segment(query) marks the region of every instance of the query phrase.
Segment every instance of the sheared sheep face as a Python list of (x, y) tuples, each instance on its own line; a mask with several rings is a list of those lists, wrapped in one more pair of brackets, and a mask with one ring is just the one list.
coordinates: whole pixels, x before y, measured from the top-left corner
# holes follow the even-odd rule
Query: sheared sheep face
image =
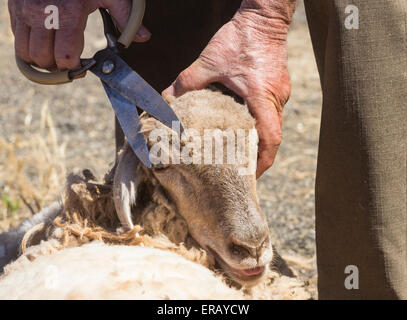
[[(265, 273), (273, 256), (272, 246), (270, 242), (268, 225), (264, 214), (259, 206), (256, 191), (255, 165), (257, 156), (257, 147), (258, 137), (255, 129), (255, 121), (249, 113), (247, 107), (237, 103), (230, 97), (208, 90), (203, 90), (188, 93), (177, 99), (173, 100), (171, 104), (187, 131), (192, 128), (201, 136), (203, 142), (206, 129), (244, 131), (248, 135), (239, 141), (244, 144), (245, 157), (254, 156), (254, 170), (247, 170), (242, 175), (242, 161), (238, 160), (236, 165), (227, 161), (215, 162), (225, 164), (202, 164), (207, 162), (201, 161), (190, 164), (181, 156), (180, 164), (172, 158), (172, 151), (168, 161), (149, 169), (140, 164), (136, 157), (127, 145), (121, 154), (115, 176), (114, 190), (116, 210), (124, 228), (132, 228), (131, 213), (131, 206), (137, 199), (137, 187), (144, 181), (157, 181), (164, 191), (168, 200), (185, 220), (190, 234), (202, 247), (215, 257), (216, 261), (231, 278), (242, 284), (248, 285), (257, 283)], [(174, 135), (162, 124), (149, 116), (143, 116), (141, 120), (144, 133), (150, 149), (150, 158), (154, 145), (150, 134), (157, 129), (169, 132), (170, 145), (174, 145)], [(238, 139), (236, 139), (236, 150), (239, 150)], [(254, 133), (254, 143), (250, 142), (253, 135), (249, 131)], [(184, 142), (181, 138), (181, 144), (187, 144), (189, 140)], [(192, 154), (183, 153), (184, 157)], [(250, 160), (246, 166), (250, 167)], [(211, 152), (216, 152), (214, 147)]]
[(164, 168), (152, 169), (153, 174), (163, 188), (178, 212), (186, 221), (191, 235), (203, 248), (213, 255), (221, 267), (231, 278), (240, 283), (247, 285), (254, 284), (260, 281), (272, 259), (273, 254), (266, 217), (259, 206), (256, 194), (256, 181), (254, 175), (246, 176), (240, 175), (236, 167), (223, 165), (171, 165)]

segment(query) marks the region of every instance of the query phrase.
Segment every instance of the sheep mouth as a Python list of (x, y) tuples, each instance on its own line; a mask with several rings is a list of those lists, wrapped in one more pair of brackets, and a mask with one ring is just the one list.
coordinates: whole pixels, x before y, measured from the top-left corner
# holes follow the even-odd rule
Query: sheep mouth
[(208, 251), (213, 255), (216, 261), (217, 261), (227, 274), (239, 281), (250, 282), (255, 281), (263, 277), (265, 272), (266, 268), (265, 266), (260, 266), (252, 268), (244, 269), (239, 269), (232, 267), (227, 263), (225, 261), (215, 250), (208, 246)]

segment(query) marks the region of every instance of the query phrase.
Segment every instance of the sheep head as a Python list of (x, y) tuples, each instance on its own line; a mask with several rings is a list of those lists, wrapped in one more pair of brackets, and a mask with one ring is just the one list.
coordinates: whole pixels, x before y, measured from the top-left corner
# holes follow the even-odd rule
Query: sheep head
[[(131, 209), (136, 206), (141, 193), (139, 189), (146, 189), (148, 184), (153, 182), (162, 189), (170, 205), (174, 207), (176, 212), (185, 219), (190, 234), (201, 247), (211, 254), (229, 277), (241, 284), (250, 285), (260, 281), (273, 257), (273, 252), (266, 218), (259, 206), (256, 190), (255, 170), (249, 168), (250, 164), (240, 161), (229, 163), (225, 151), (222, 163), (205, 164), (202, 148), (198, 156), (202, 161), (189, 162), (184, 157), (193, 157), (196, 150), (181, 153), (179, 161), (175, 161), (173, 153), (167, 155), (168, 161), (155, 163), (150, 170), (142, 165), (126, 143), (119, 157), (114, 179), (114, 198), (116, 210), (123, 227), (130, 230), (133, 226)], [(257, 134), (254, 143), (250, 144), (248, 136), (249, 132), (255, 132), (255, 122), (244, 105), (238, 104), (232, 98), (208, 89), (189, 93), (170, 102), (187, 131), (193, 128), (202, 138), (206, 129), (233, 130), (243, 129), (247, 135), (242, 139), (247, 154), (257, 155)], [(156, 120), (145, 115), (141, 119), (143, 130), (151, 152), (155, 145), (151, 138), (153, 130), (162, 130), (169, 133), (169, 141), (171, 146), (175, 144), (173, 133)], [(180, 140), (180, 145), (185, 147), (188, 142)], [(234, 141), (235, 150), (239, 149), (238, 142)], [(212, 156), (216, 148), (210, 148)], [(243, 175), (242, 168), (247, 170)], [(161, 152), (166, 153), (162, 147)], [(226, 143), (222, 137), (222, 143)]]

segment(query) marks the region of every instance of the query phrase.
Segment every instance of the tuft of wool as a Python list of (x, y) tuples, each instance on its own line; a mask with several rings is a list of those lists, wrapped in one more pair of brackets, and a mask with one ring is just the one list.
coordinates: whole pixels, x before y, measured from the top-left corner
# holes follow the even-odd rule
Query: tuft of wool
[[(61, 250), (54, 248), (55, 242), (51, 241), (44, 241), (40, 244), (29, 248), (25, 254), (7, 267), (4, 274), (0, 279), (0, 299), (133, 299), (243, 299), (244, 294), (240, 291), (228, 287), (223, 281), (222, 276), (215, 276), (208, 268), (165, 250), (136, 246), (121, 246), (107, 245), (97, 241), (78, 247)], [(35, 258), (31, 262), (28, 256)]]
[(154, 192), (151, 203), (145, 208), (137, 218), (138, 222), (132, 230), (122, 232), (113, 201), (111, 185), (90, 180), (79, 175), (71, 174), (68, 178), (63, 198), (63, 205), (62, 214), (54, 219), (52, 224), (37, 225), (27, 232), (23, 238), (21, 251), (26, 253), (27, 247), (38, 244), (38, 239), (55, 239), (59, 244), (56, 249), (70, 248), (83, 245), (95, 240), (112, 245), (145, 246), (172, 251), (192, 261), (214, 270), (215, 263), (214, 258), (196, 244), (188, 232), (185, 220), (170, 207), (158, 189)]

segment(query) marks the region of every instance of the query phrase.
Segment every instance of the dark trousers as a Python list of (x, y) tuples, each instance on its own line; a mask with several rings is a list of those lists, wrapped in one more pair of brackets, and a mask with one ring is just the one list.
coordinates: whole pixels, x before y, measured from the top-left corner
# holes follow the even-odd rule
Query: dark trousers
[[(319, 283), (319, 297), (323, 299), (378, 299), (407, 298), (407, 156), (406, 152), (407, 94), (407, 0), (305, 0), (308, 18), (323, 91), (323, 108), (319, 150), (316, 189), (316, 228)], [(153, 33), (152, 39), (144, 44), (135, 44), (126, 58), (143, 77), (159, 91), (169, 86), (179, 73), (193, 62), (219, 28), (231, 18), (242, 0), (148, 0), (144, 23)], [(359, 10), (360, 21), (358, 30), (345, 29), (345, 7), (350, 4), (356, 5)], [(345, 268), (350, 265), (357, 266), (359, 273), (358, 289), (348, 290), (345, 286)]]
[[(305, 0), (308, 20), (320, 75), (323, 94), (323, 104), (316, 186), (316, 235), (319, 297), (323, 299), (407, 299), (407, 151), (407, 0)], [(345, 268), (349, 265), (355, 265), (359, 271), (359, 289), (349, 291), (345, 287)], [(349, 5), (355, 5), (359, 10), (359, 29), (348, 30), (345, 26), (345, 20), (348, 15), (344, 9)]]

